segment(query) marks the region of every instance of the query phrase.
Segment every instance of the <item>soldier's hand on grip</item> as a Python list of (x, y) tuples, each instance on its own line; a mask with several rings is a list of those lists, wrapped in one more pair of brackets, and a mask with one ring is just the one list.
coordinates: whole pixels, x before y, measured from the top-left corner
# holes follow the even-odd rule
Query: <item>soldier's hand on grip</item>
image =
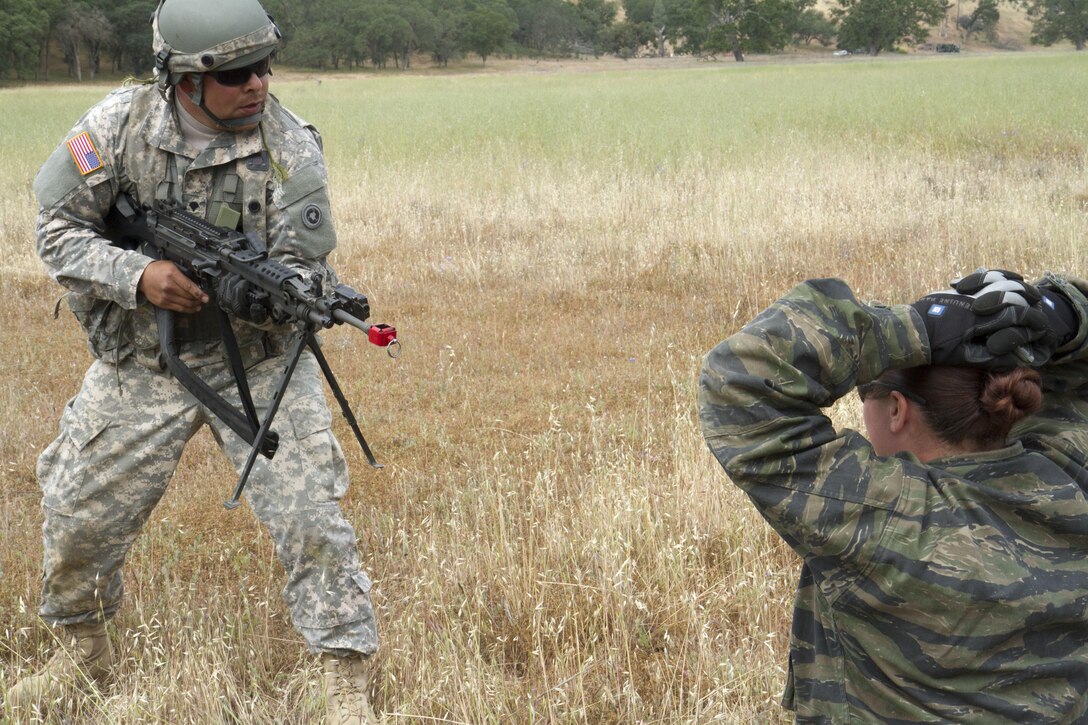
[(166, 260), (157, 260), (149, 263), (145, 268), (138, 282), (138, 290), (156, 307), (176, 312), (192, 314), (198, 312), (209, 299), (201, 288), (181, 271), (174, 263)]

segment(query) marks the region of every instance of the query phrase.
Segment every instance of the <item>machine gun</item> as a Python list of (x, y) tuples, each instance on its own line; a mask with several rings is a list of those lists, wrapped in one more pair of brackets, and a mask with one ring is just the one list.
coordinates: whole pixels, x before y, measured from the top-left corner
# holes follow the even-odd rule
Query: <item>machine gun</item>
[[(306, 280), (300, 272), (271, 259), (263, 243), (257, 236), (215, 226), (175, 205), (159, 202), (152, 208), (142, 208), (126, 195), (121, 195), (106, 220), (107, 238), (120, 247), (140, 250), (148, 256), (173, 262), (214, 298), (218, 315), (219, 328), (238, 389), (242, 410), (236, 408), (190, 369), (178, 356), (173, 311), (155, 308), (160, 347), (169, 370), (185, 388), (252, 447), (231, 499), (224, 504), (229, 510), (237, 507), (258, 453), (271, 460), (278, 448), (278, 436), (270, 427), (304, 349), (310, 348), (371, 466), (381, 468), (372, 453), (316, 339), (315, 330), (345, 323), (367, 333), (368, 341), (387, 350), (391, 357), (398, 357), (400, 344), (393, 326), (367, 323), (370, 313), (368, 298), (346, 285), (338, 285), (329, 292), (324, 291), (319, 276)], [(258, 419), (228, 311), (256, 321), (268, 320), (295, 328), (288, 346), (287, 362), (263, 420)], [(235, 291), (226, 297), (216, 295), (221, 288)]]

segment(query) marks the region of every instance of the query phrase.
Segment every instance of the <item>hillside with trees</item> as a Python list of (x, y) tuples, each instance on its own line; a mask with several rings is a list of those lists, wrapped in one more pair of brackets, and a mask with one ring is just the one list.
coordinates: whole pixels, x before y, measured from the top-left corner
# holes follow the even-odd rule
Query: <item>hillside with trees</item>
[[(495, 57), (619, 57), (688, 55), (698, 57), (730, 57), (741, 62), (750, 54), (835, 50), (873, 55), (928, 47), (927, 42), (980, 48), (1021, 49), (1030, 44), (1070, 43), (1080, 51), (1088, 38), (1088, 0), (641, 0), (266, 0), (265, 5), (285, 33), (279, 61), (293, 67), (329, 70), (408, 68), (421, 62), (441, 67), (460, 62), (486, 63)], [(101, 73), (149, 75), (150, 15), (156, 3), (148, 0), (0, 0), (0, 79), (49, 80), (59, 77), (76, 80), (92, 79)]]

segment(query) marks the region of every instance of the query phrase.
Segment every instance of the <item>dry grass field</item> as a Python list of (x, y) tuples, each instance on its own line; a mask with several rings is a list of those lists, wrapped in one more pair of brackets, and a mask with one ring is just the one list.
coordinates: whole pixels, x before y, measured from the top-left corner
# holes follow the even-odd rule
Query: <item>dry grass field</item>
[[(341, 244), (333, 259), (342, 277), (370, 295), (375, 319), (397, 325), (405, 353), (393, 362), (348, 329), (325, 334), (330, 359), (385, 470), (371, 471), (341, 425), (337, 429), (352, 462), (353, 487), (344, 503), (375, 587), (383, 643), (372, 695), (391, 723), (763, 723), (789, 720), (776, 703), (784, 680), (791, 594), (799, 563), (729, 482), (701, 442), (694, 406), (700, 357), (788, 288), (807, 277), (842, 276), (865, 298), (904, 303), (979, 265), (1084, 273), (1088, 219), (1088, 58), (1069, 52), (983, 57), (916, 57), (830, 63), (603, 65), (574, 72), (273, 78), (279, 97), (323, 130)], [(122, 662), (114, 686), (80, 701), (77, 723), (320, 723), (322, 707), (317, 668), (286, 620), (282, 574), (266, 534), (245, 508), (228, 513), (221, 505), (236, 480), (209, 437), (199, 434), (126, 568), (127, 599), (111, 633)], [(70, 314), (51, 317), (61, 289), (47, 278), (34, 254), (32, 178), (38, 165), (105, 87), (0, 89), (0, 148), (7, 176), (0, 197), (0, 688), (42, 662), (53, 642), (36, 618), (41, 549), (35, 458), (56, 433), (61, 408), (77, 388), (90, 356)], [(842, 426), (860, 426), (857, 402), (844, 399), (828, 414)]]

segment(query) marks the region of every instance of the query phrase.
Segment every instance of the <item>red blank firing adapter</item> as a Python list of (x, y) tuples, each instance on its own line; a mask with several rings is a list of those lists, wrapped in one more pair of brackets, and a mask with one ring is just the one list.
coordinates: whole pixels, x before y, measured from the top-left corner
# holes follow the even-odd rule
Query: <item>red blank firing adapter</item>
[(377, 346), (386, 347), (397, 340), (395, 328), (387, 324), (372, 324), (368, 331), (368, 338), (369, 342)]

